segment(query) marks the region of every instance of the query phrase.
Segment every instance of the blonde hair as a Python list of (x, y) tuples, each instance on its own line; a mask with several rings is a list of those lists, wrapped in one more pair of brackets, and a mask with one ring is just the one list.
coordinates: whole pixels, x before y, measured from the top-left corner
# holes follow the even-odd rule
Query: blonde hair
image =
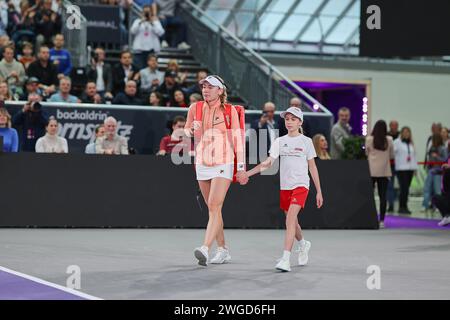
[(227, 101), (227, 89), (224, 81), (220, 76), (216, 75), (211, 75), (220, 81), (223, 85), (223, 92), (219, 97), (220, 100), (223, 108), (225, 107), (223, 106)]
[(322, 160), (330, 160), (331, 158), (327, 151), (322, 151), (320, 147), (320, 140), (322, 137), (325, 138), (325, 136), (321, 134), (315, 134), (313, 138), (313, 143), (317, 156)]
[(0, 85), (3, 84), (5, 84), (7, 88), (7, 92), (5, 97), (3, 97), (5, 101), (9, 100), (13, 100), (13, 98), (9, 87), (9, 83), (7, 81), (3, 80), (1, 82), (0, 80)]
[(179, 67), (178, 63), (176, 59), (170, 59), (168, 62), (168, 68), (169, 70), (171, 65), (172, 65), (176, 66), (176, 70), (178, 73)]
[(6, 117), (7, 119), (6, 127), (9, 128), (11, 128), (11, 116), (7, 110), (6, 108), (2, 107), (0, 107), (0, 115), (2, 115)]

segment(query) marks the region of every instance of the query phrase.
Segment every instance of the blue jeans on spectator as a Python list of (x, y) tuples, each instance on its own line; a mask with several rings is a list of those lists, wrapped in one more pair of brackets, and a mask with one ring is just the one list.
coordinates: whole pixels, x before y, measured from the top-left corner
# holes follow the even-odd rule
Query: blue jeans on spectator
[(431, 169), (428, 172), (424, 185), (424, 194), (422, 206), (425, 208), (429, 208), (431, 203), (432, 197), (434, 195), (440, 195), (441, 193), (441, 180), (442, 176), (434, 173)]
[[(175, 47), (182, 42), (187, 42), (187, 30), (184, 21), (178, 17), (174, 16), (172, 17), (167, 17), (161, 20), (161, 23), (165, 31), (164, 35), (161, 38), (161, 40), (166, 40), (170, 47)], [(168, 41), (168, 31), (171, 32), (170, 38)]]
[(394, 208), (394, 204), (397, 197), (397, 192), (395, 188), (394, 189), (396, 175), (394, 166), (391, 166), (392, 176), (393, 177), (390, 177), (387, 188), (387, 200), (389, 209), (393, 209)]

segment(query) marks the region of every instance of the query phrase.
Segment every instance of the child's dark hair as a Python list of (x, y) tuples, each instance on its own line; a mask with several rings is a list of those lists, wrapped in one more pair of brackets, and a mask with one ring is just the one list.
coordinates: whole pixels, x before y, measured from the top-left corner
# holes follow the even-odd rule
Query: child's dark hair
[(173, 119), (172, 124), (173, 125), (175, 125), (179, 122), (185, 122), (186, 120), (184, 116), (177, 116)]

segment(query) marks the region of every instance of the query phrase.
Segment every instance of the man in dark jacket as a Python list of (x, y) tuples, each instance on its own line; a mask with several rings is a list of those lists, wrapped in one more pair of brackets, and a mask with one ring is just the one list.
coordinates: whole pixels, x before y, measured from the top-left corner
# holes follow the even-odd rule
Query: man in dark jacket
[(130, 80), (126, 82), (125, 91), (118, 94), (116, 96), (113, 101), (113, 104), (126, 105), (142, 105), (143, 101), (137, 97), (137, 84), (134, 80)]
[(23, 109), (14, 115), (12, 121), (12, 125), (16, 128), (20, 126), (21, 130), (17, 130), (22, 133), (20, 134), (21, 150), (31, 152), (35, 152), (35, 145), (37, 140), (41, 137), (45, 135), (45, 130), (48, 120), (48, 116), (46, 112), (42, 110), (40, 105), (41, 97), (35, 93), (29, 94), (28, 101), (24, 106)]
[(113, 94), (115, 95), (119, 93), (124, 91), (126, 81), (132, 80), (139, 81), (139, 71), (137, 67), (132, 63), (132, 55), (130, 51), (122, 51), (120, 57), (120, 63), (114, 66), (112, 73), (113, 85)]
[(103, 48), (97, 47), (95, 50), (94, 57), (92, 58), (90, 66), (87, 67), (87, 77), (89, 81), (93, 81), (96, 85), (97, 89), (97, 93), (102, 97), (104, 97), (108, 99), (112, 99), (113, 84), (112, 75), (112, 69), (109, 64), (104, 62), (105, 58), (105, 52)]
[(85, 91), (82, 95), (81, 98), (81, 102), (83, 103), (100, 104), (104, 103), (103, 99), (102, 98), (98, 93), (97, 91), (95, 82), (91, 81), (89, 81), (86, 85)]
[(27, 72), (28, 77), (36, 77), (39, 81), (39, 88), (43, 89), (44, 95), (48, 97), (56, 91), (56, 87), (58, 84), (57, 70), (55, 66), (49, 60), (50, 56), (50, 52), (48, 46), (41, 46), (38, 55), (38, 59), (29, 65)]

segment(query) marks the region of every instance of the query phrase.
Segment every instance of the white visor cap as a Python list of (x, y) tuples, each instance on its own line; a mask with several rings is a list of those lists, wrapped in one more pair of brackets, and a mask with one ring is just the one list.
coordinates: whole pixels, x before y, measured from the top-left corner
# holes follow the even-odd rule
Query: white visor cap
[(287, 113), (291, 113), (292, 114), (296, 117), (298, 117), (302, 122), (303, 120), (303, 113), (300, 108), (294, 107), (290, 107), (285, 111), (280, 114), (280, 115), (283, 119)]
[(209, 75), (211, 76), (208, 76), (204, 79), (200, 80), (199, 83), (201, 85), (205, 82), (207, 82), (213, 86), (220, 87), (218, 88), (223, 89), (224, 87), (223, 83), (218, 79), (216, 77)]

